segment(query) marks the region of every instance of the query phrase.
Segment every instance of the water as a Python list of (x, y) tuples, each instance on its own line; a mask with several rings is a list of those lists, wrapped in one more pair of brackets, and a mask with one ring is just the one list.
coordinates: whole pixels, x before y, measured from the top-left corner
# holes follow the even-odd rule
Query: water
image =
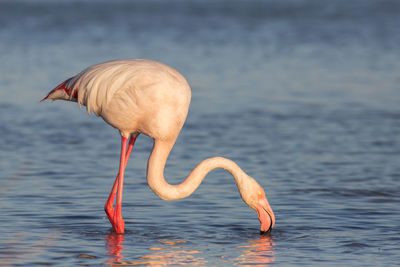
[[(264, 266), (270, 264), (284, 266), (346, 266), (350, 265), (391, 266), (400, 263), (400, 107), (400, 60), (399, 1), (394, 1), (170, 1), (0, 1), (0, 266), (56, 265), (61, 266), (116, 264), (137, 265)], [(166, 178), (171, 183), (179, 183), (199, 161), (207, 157), (219, 155), (231, 158), (263, 186), (276, 215), (276, 226), (270, 236), (259, 236), (257, 214), (242, 203), (232, 178), (222, 170), (212, 171), (195, 193), (187, 199), (170, 202), (159, 200), (147, 186), (145, 179), (146, 164), (152, 140), (140, 135), (127, 168), (123, 201), (123, 214), (126, 224), (126, 235), (114, 235), (102, 209), (117, 172), (120, 139), (116, 131), (94, 116), (89, 116), (75, 104), (65, 102), (37, 103), (54, 86), (91, 64), (118, 58), (150, 58), (164, 62), (178, 69), (190, 82), (193, 93), (189, 116), (166, 166)]]

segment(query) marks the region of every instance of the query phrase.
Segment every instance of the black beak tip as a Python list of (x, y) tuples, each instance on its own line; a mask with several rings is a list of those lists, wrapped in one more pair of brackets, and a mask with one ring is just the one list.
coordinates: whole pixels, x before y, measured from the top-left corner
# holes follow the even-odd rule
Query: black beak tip
[(272, 230), (271, 227), (269, 230), (265, 231), (260, 231), (260, 235), (265, 235), (263, 236), (267, 235), (270, 235)]

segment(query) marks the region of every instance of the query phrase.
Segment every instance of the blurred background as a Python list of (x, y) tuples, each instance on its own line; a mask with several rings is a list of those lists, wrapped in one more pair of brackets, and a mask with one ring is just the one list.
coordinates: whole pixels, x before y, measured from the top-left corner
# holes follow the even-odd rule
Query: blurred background
[[(175, 265), (184, 264), (214, 266), (283, 264), (288, 265), (394, 265), (399, 262), (400, 146), (400, 2), (392, 0), (319, 1), (315, 0), (185, 1), (26, 0), (0, 1), (0, 265), (70, 265), (85, 264)], [(146, 58), (160, 61), (175, 68), (185, 76), (192, 88), (192, 102), (187, 121), (166, 166), (166, 178), (172, 184), (180, 183), (197, 163), (210, 156), (224, 156), (234, 160), (263, 186), (277, 217), (276, 226), (270, 237), (259, 237), (256, 213), (244, 205), (229, 174), (221, 170), (211, 172), (197, 191), (188, 199), (172, 202), (160, 201), (147, 186), (145, 176), (147, 158), (153, 141), (145, 136), (139, 137), (126, 173), (123, 209), (127, 232), (123, 237), (113, 234), (103, 211), (103, 206), (117, 172), (120, 139), (117, 131), (71, 102), (38, 103), (52, 88), (90, 65), (106, 61), (126, 58)]]

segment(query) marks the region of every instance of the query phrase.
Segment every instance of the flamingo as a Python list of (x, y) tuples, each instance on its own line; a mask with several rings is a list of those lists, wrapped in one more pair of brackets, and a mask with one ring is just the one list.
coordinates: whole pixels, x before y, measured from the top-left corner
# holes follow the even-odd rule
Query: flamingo
[(233, 176), (242, 199), (248, 206), (256, 211), (261, 225), (259, 234), (268, 234), (275, 225), (275, 217), (262, 187), (251, 177), (246, 174), (235, 162), (223, 157), (215, 157), (206, 159), (199, 163), (190, 173), (183, 182), (177, 185), (171, 185), (166, 182), (164, 175), (164, 168), (169, 154), (179, 134), (187, 115), (191, 98), (191, 89), (185, 78), (176, 70), (162, 63), (150, 60), (140, 59), (110, 61), (90, 66), (78, 74), (66, 80), (53, 89), (40, 102), (47, 100), (65, 100), (75, 102), (85, 106), (89, 115), (93, 113), (118, 130), (121, 136), (121, 146), (119, 170), (104, 208), (108, 218), (115, 232), (120, 234), (124, 233), (124, 221), (122, 217), (122, 201), (124, 174), (126, 166), (136, 139), (139, 134), (145, 134), (154, 140), (153, 147), (147, 163), (147, 183), (154, 193), (162, 199), (167, 200), (181, 199), (189, 196), (195, 191), (209, 172), (217, 167), (227, 170)]

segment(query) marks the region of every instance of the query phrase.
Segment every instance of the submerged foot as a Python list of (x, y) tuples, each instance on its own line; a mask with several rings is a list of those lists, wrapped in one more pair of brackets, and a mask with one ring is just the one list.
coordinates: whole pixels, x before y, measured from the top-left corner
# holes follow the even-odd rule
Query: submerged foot
[(122, 218), (122, 217), (114, 221), (114, 223), (112, 223), (114, 229), (116, 233), (121, 234), (125, 233), (124, 232), (124, 224), (125, 224), (123, 219)]
[(125, 224), (121, 214), (121, 208), (117, 206), (115, 209), (112, 220), (111, 224), (112, 224), (115, 231), (115, 232), (120, 234), (124, 233), (124, 226)]

